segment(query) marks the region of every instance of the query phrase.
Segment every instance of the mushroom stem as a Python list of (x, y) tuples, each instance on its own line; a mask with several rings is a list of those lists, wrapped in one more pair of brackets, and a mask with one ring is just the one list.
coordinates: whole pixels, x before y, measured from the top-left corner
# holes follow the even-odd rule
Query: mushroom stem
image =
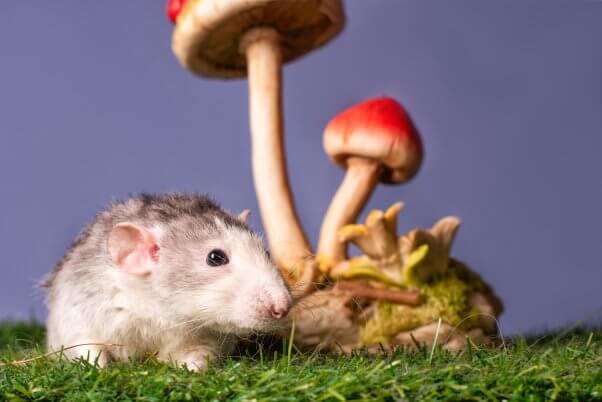
[(298, 277), (302, 268), (303, 259), (312, 254), (308, 240), (299, 223), (289, 185), (284, 151), (281, 91), (281, 67), (282, 63), (278, 32), (271, 28), (254, 28), (245, 34), (241, 41), (241, 51), (246, 54), (248, 68), (252, 161), (254, 183), (264, 227), (276, 265)]
[(346, 244), (338, 239), (338, 232), (341, 227), (355, 221), (371, 195), (377, 183), (380, 171), (380, 165), (377, 161), (356, 157), (348, 157), (347, 162), (347, 169), (344, 179), (331, 202), (325, 216), (321, 227), (317, 253), (322, 268), (333, 266), (346, 258)]

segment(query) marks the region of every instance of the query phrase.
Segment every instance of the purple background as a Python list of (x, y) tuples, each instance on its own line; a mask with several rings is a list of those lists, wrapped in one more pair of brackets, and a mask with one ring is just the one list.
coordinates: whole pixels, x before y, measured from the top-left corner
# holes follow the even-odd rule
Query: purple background
[[(429, 225), (446, 214), (456, 214), (464, 219), (453, 253), (468, 262), (497, 288), (506, 305), (501, 327), (508, 333), (560, 326), (600, 311), (602, 275), (600, 259), (602, 244), (602, 1), (502, 1), (359, 0), (347, 2), (348, 26), (336, 42), (285, 68), (285, 108), (289, 165), (299, 213), (314, 244), (322, 216), (343, 174), (326, 159), (321, 146), (322, 129), (331, 117), (348, 105), (369, 97), (387, 94), (403, 101), (423, 136), (427, 159), (417, 179), (403, 187), (380, 187), (368, 206), (383, 208), (401, 198), (407, 205), (400, 218), (401, 229)], [(207, 191), (235, 211), (252, 208), (254, 226), (260, 227), (250, 171), (246, 81), (199, 80), (180, 68), (170, 50), (171, 27), (166, 21), (163, 1), (28, 0), (0, 2), (0, 253), (0, 317), (45, 317), (42, 295), (32, 289), (34, 282), (47, 272), (86, 222), (107, 202), (138, 191)]]

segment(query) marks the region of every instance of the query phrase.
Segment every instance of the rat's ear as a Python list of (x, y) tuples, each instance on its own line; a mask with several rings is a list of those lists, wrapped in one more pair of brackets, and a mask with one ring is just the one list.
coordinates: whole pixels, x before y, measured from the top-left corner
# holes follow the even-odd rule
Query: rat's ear
[(248, 223), (248, 219), (250, 215), (250, 211), (249, 209), (245, 209), (239, 214), (237, 218), (244, 223)]
[(145, 276), (151, 273), (158, 260), (159, 247), (153, 234), (149, 231), (132, 223), (126, 222), (115, 225), (112, 229), (108, 239), (108, 251), (115, 265), (127, 272), (134, 275)]

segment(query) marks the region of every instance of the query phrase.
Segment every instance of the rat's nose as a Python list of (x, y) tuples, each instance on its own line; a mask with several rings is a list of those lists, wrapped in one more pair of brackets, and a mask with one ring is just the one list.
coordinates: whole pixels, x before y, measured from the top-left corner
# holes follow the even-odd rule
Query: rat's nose
[(274, 319), (280, 319), (284, 317), (288, 314), (288, 307), (289, 306), (272, 304), (270, 307), (269, 311), (271, 315)]

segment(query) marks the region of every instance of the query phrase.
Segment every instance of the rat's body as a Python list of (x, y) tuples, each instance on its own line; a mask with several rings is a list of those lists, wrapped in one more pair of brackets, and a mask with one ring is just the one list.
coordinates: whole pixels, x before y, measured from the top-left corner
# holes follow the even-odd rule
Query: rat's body
[(291, 296), (281, 275), (270, 260), (260, 240), (241, 219), (229, 215), (207, 198), (195, 195), (172, 194), (163, 196), (143, 196), (115, 204), (100, 214), (79, 236), (70, 250), (44, 283), (49, 290), (48, 347), (53, 350), (80, 344), (116, 344), (124, 346), (88, 345), (65, 350), (67, 356), (97, 359), (102, 366), (112, 359), (119, 360), (155, 353), (161, 360), (172, 360), (194, 369), (203, 369), (209, 361), (230, 352), (237, 336), (269, 330), (287, 313), (291, 303)]

